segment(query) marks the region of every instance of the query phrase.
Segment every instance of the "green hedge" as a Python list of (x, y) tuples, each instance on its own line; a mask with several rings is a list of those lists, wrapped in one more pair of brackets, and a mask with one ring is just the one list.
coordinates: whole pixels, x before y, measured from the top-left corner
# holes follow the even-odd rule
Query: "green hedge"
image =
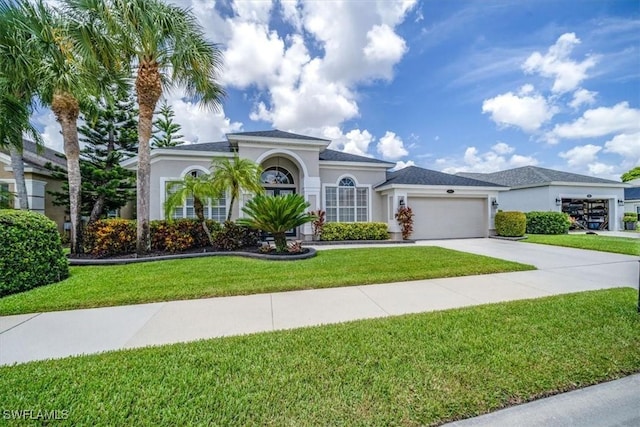
[(638, 214), (637, 214), (633, 212), (625, 212), (623, 215), (623, 222), (634, 222), (638, 221)]
[(27, 211), (13, 210), (0, 210), (0, 297), (10, 294), (25, 291), (40, 286), (57, 282), (68, 277), (69, 273), (67, 259), (63, 252), (59, 234), (55, 223), (41, 214)]
[(526, 216), (523, 212), (515, 211), (500, 211), (496, 213), (495, 220), (495, 226), (497, 235), (507, 237), (523, 237), (526, 231), (527, 220)]
[(568, 232), (571, 223), (570, 222), (569, 217), (566, 213), (556, 212), (547, 212), (534, 211), (526, 213), (527, 223), (526, 232), (530, 234), (564, 234)]
[(349, 223), (329, 222), (324, 225), (321, 236), (321, 240), (326, 241), (359, 240), (384, 240), (388, 239), (388, 228), (386, 223), (372, 222), (355, 222)]

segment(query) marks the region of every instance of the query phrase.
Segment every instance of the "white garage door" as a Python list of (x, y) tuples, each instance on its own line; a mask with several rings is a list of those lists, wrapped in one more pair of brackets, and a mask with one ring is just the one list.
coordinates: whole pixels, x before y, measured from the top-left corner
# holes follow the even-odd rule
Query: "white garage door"
[(414, 213), (414, 230), (411, 239), (439, 239), (484, 237), (488, 236), (487, 213), (487, 200), (476, 198), (430, 198), (424, 197), (420, 198), (410, 197), (408, 203)]

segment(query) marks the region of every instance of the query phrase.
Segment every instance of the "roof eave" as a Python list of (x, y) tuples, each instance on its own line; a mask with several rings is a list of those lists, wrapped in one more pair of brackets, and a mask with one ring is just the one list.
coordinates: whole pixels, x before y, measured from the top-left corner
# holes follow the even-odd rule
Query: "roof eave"
[(448, 185), (415, 184), (412, 184), (384, 183), (374, 188), (377, 191), (382, 191), (396, 189), (445, 189), (460, 190), (464, 189), (467, 190), (471, 189), (481, 191), (507, 191), (511, 189), (510, 187), (498, 186), (482, 186)]
[(261, 144), (262, 143), (291, 144), (312, 146), (316, 147), (327, 148), (331, 141), (322, 139), (317, 139), (311, 140), (307, 139), (287, 138), (280, 138), (259, 136), (255, 136), (232, 134), (227, 134), (226, 136), (230, 143), (236, 142), (253, 143)]

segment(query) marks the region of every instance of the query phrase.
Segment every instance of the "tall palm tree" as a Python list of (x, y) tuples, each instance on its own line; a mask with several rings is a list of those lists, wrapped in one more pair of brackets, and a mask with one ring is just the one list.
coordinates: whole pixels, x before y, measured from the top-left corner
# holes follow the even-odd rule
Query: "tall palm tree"
[(78, 139), (77, 122), (82, 101), (89, 105), (90, 98), (99, 96), (104, 80), (105, 74), (101, 67), (110, 62), (106, 59), (114, 57), (113, 50), (99, 27), (94, 27), (95, 21), (89, 16), (76, 14), (72, 9), (65, 9), (64, 13), (46, 4), (41, 0), (34, 2), (19, 2), (19, 18), (15, 20), (17, 28), (31, 36), (40, 60), (39, 66), (36, 71), (39, 98), (46, 105), (50, 106), (61, 128), (66, 158), (69, 187), (71, 230), (71, 253), (80, 253), (82, 249), (81, 240), (81, 219), (80, 215), (81, 199), (81, 178), (79, 162), (80, 150)]
[(214, 242), (209, 229), (206, 223), (206, 218), (204, 212), (204, 204), (208, 199), (221, 197), (221, 193), (214, 188), (207, 174), (195, 177), (188, 174), (183, 180), (171, 183), (167, 190), (170, 195), (165, 202), (164, 207), (165, 219), (171, 220), (175, 207), (183, 206), (188, 197), (193, 197), (194, 201), (194, 209), (196, 216), (201, 223), (212, 247)]
[(17, 195), (20, 209), (25, 210), (29, 209), (22, 154), (22, 142), (23, 134), (29, 134), (39, 145), (42, 141), (39, 134), (32, 126), (29, 120), (37, 84), (36, 73), (40, 59), (33, 43), (33, 37), (18, 27), (20, 11), (15, 5), (2, 0), (0, 4), (0, 22), (4, 22), (0, 29), (0, 97), (2, 97), (0, 108), (0, 147), (4, 147), (9, 151), (15, 182), (15, 191)]
[(273, 234), (277, 252), (287, 252), (286, 235), (286, 231), (312, 221), (318, 218), (306, 211), (310, 205), (300, 194), (289, 194), (284, 195), (273, 196), (259, 195), (250, 200), (242, 209), (248, 217), (238, 219), (237, 223), (257, 230), (261, 230)]
[(139, 138), (137, 181), (137, 253), (142, 254), (150, 252), (149, 210), (150, 198), (150, 139), (152, 134), (153, 116), (158, 101), (167, 87), (172, 85), (185, 89), (187, 97), (198, 101), (201, 105), (217, 109), (224, 92), (216, 80), (222, 63), (220, 49), (205, 39), (203, 30), (190, 10), (156, 0), (72, 0), (78, 8), (86, 10), (88, 14), (99, 16), (118, 41), (118, 49), (122, 57), (128, 58), (130, 63), (136, 70), (135, 85), (139, 110), (138, 134)]
[(240, 196), (240, 191), (246, 191), (261, 195), (264, 191), (260, 178), (262, 171), (259, 165), (247, 159), (240, 159), (236, 152), (232, 159), (226, 158), (217, 158), (212, 161), (211, 169), (212, 173), (211, 180), (215, 189), (219, 192), (229, 191), (231, 196), (229, 208), (227, 215), (227, 221), (230, 221), (233, 210), (234, 203)]

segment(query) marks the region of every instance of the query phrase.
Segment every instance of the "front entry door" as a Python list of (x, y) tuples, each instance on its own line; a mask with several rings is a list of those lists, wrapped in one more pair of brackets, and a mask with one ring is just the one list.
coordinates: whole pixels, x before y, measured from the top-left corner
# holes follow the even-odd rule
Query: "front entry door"
[[(295, 189), (289, 188), (285, 188), (265, 187), (265, 194), (268, 196), (275, 196), (282, 195), (295, 194)], [(296, 237), (296, 229), (291, 229), (286, 232), (287, 237)], [(272, 235), (267, 233), (266, 237), (272, 238)]]

